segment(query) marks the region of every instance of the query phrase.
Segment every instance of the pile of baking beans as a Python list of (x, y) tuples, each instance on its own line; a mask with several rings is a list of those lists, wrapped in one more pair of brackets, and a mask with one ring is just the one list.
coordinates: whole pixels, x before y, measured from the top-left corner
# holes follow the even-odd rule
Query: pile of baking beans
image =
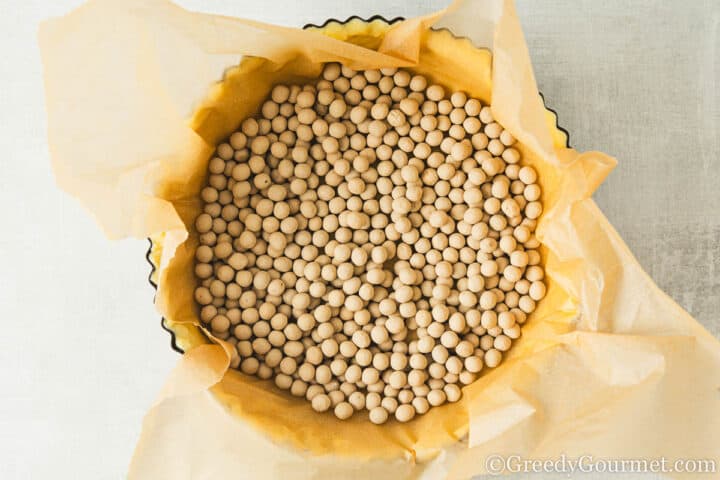
[(482, 370), (498, 366), (546, 290), (535, 228), (542, 209), (536, 170), (523, 164), (513, 136), (494, 120), (490, 107), (462, 92), (449, 92), (426, 78), (401, 69), (355, 71), (338, 64), (327, 64), (314, 85), (275, 85), (256, 118), (247, 118), (209, 160), (207, 185), (201, 191), (203, 210), (194, 223), (199, 237), (195, 269), (198, 280), (195, 296), (201, 321), (213, 335), (236, 346), (232, 366), (247, 374), (270, 380), (294, 396), (306, 398), (317, 412), (332, 410), (339, 419), (347, 419), (357, 411), (367, 410), (371, 422), (381, 425), (392, 416), (404, 423), (436, 406), (460, 400), (462, 387), (475, 381)]

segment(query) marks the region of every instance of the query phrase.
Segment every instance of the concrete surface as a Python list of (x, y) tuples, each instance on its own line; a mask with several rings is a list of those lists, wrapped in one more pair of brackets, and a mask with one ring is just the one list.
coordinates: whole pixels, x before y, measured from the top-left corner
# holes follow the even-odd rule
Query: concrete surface
[(581, 150), (601, 150), (618, 158), (618, 166), (594, 196), (599, 205), (657, 284), (713, 333), (720, 335), (720, 191), (720, 92), (720, 38), (718, 32), (720, 5), (717, 1), (625, 2), (620, 0), (571, 2), (556, 0), (539, 2), (520, 0), (518, 6), (539, 85), (548, 105), (558, 112), (560, 125), (569, 130), (572, 147)]

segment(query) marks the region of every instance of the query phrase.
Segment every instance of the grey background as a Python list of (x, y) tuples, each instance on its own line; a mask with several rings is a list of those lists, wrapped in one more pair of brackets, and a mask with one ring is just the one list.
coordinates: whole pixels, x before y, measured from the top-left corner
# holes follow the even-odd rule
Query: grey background
[[(42, 478), (123, 479), (144, 415), (178, 356), (169, 349), (169, 340), (152, 305), (153, 290), (145, 281), (148, 271), (143, 257), (148, 244), (143, 239), (109, 243), (79, 204), (54, 186), (47, 152), (41, 69), (36, 42), (37, 23), (44, 18), (60, 15), (80, 4), (80, 0), (31, 0), (4, 5), (0, 21), (0, 149), (0, 319), (0, 477), (11, 479)], [(571, 145), (580, 150), (598, 149), (617, 157), (620, 163), (594, 197), (656, 283), (716, 335), (720, 335), (720, 224), (718, 183), (720, 179), (720, 107), (718, 93), (720, 1), (518, 0), (517, 5), (533, 60), (539, 87), (571, 136)], [(187, 8), (295, 26), (353, 15), (412, 16), (442, 8), (448, 1), (328, 0), (296, 1), (183, 0), (179, 3)], [(513, 478), (565, 478), (569, 476), (518, 475)]]

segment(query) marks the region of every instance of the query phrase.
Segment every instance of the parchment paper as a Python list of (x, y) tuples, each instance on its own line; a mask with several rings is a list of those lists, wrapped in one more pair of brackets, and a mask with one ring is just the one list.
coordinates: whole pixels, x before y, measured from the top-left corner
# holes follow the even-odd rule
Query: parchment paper
[[(162, 0), (93, 0), (65, 17), (43, 23), (39, 36), (45, 70), (51, 156), (59, 185), (84, 203), (110, 237), (153, 237), (159, 287), (156, 304), (177, 335), (184, 354), (146, 418), (129, 474), (131, 479), (266, 478), (310, 479), (319, 478), (466, 478), (484, 472), (484, 458), (491, 454), (515, 454), (537, 458), (591, 454), (598, 458), (720, 458), (720, 343), (652, 283), (590, 196), (616, 163), (599, 152), (579, 153), (564, 147), (565, 140), (539, 98), (529, 56), (511, 0), (458, 0), (446, 10), (388, 27), (381, 22), (329, 25), (324, 34), (190, 12)], [(355, 68), (406, 66), (454, 89), (461, 89), (492, 104), (495, 117), (522, 142), (523, 159), (538, 169), (545, 211), (537, 228), (548, 278), (548, 294), (523, 328), (523, 335), (502, 365), (463, 390), (463, 401), (436, 409), (410, 423), (375, 426), (357, 417), (346, 423), (312, 412), (308, 404), (228, 368), (232, 352), (222, 341), (206, 342), (193, 305), (193, 253), (197, 242), (191, 226), (200, 206), (198, 195), (212, 148), (256, 108), (275, 81), (311, 81), (325, 61), (341, 61)]]

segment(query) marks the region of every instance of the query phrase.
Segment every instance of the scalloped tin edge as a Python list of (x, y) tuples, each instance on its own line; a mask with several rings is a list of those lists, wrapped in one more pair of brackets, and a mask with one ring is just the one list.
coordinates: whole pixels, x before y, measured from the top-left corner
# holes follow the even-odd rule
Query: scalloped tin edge
[[(395, 17), (389, 20), (381, 15), (374, 15), (368, 18), (363, 18), (354, 14), (343, 21), (334, 18), (330, 18), (320, 25), (309, 23), (304, 25), (302, 29), (322, 29), (333, 23), (340, 25), (346, 24), (353, 20), (357, 20), (368, 23), (379, 20), (384, 22), (389, 25), (405, 20), (405, 17)], [(149, 246), (145, 256), (146, 260), (151, 268), (148, 281), (153, 288), (157, 291), (157, 285), (153, 278), (156, 271), (156, 267), (151, 258), (153, 247), (153, 241), (148, 237)], [(557, 112), (553, 109), (547, 106), (544, 95), (539, 91), (545, 109), (551, 113), (555, 120), (555, 127), (566, 136), (566, 146), (570, 149), (570, 134), (566, 129), (560, 126)], [(167, 321), (165, 317), (161, 317), (160, 327), (169, 333), (171, 337), (170, 347), (179, 354), (184, 354), (184, 350), (178, 346), (175, 332), (167, 325)], [(447, 31), (456, 38), (463, 38), (455, 35), (446, 28), (438, 29), (432, 29), (436, 31), (443, 30)]]
[(364, 18), (354, 15), (347, 18), (343, 21), (334, 18), (330, 18), (320, 25), (310, 23), (306, 24), (301, 28), (306, 29), (311, 29), (309, 28), (321, 29), (326, 28), (329, 24), (334, 23), (341, 25), (347, 24), (351, 21), (355, 20), (359, 20), (366, 23), (370, 23), (374, 21), (379, 20), (389, 25), (405, 20), (405, 17), (395, 17), (389, 20), (381, 15), (374, 15), (368, 18)]
[[(153, 247), (153, 243), (151, 239), (147, 238), (149, 245), (145, 258), (151, 268), (151, 270), (148, 276), (148, 281), (155, 291), (157, 291), (157, 283), (152, 279), (156, 271), (156, 267), (151, 258)], [(170, 347), (179, 354), (183, 354), (185, 353), (177, 344), (177, 340), (175, 332), (167, 326), (166, 319), (163, 315), (161, 318), (160, 324), (163, 330), (167, 331), (171, 337)], [(153, 297), (153, 305), (155, 300), (155, 294)]]

